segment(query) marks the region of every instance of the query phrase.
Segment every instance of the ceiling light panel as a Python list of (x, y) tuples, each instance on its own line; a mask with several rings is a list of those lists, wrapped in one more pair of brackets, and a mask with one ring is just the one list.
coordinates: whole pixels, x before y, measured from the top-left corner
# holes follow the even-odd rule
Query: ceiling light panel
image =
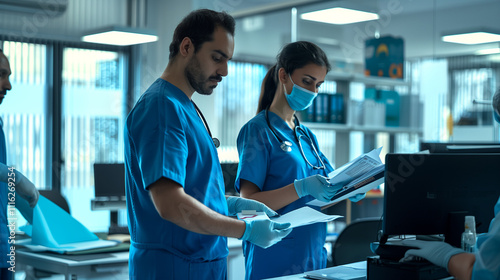
[(331, 24), (341, 25), (354, 23), (373, 20), (378, 20), (379, 18), (378, 14), (367, 12), (337, 7), (335, 8), (325, 9), (301, 14), (301, 19), (306, 20), (326, 23)]

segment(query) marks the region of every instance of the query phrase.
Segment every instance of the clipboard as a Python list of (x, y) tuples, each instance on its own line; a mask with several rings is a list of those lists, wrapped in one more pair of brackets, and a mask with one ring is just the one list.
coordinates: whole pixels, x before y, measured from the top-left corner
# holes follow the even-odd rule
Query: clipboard
[(348, 195), (351, 193), (365, 186), (374, 182), (382, 180), (379, 184), (383, 183), (383, 181), (385, 173), (385, 165), (381, 165), (381, 168), (376, 169), (374, 173), (375, 174), (369, 174), (371, 175), (366, 178), (361, 179), (363, 180), (354, 181), (347, 185), (341, 190), (336, 193), (332, 198), (331, 201), (334, 201), (338, 199), (347, 195), (350, 197), (354, 195)]

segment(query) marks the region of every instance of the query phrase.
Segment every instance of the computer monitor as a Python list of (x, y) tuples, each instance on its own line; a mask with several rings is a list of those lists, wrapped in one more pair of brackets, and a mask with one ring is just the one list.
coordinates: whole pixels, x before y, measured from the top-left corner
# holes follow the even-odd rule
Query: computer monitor
[(123, 163), (94, 163), (94, 168), (95, 198), (104, 198), (121, 199), (125, 197), (125, 171)]
[(109, 234), (122, 233), (127, 233), (128, 229), (124, 226), (118, 226), (118, 210), (126, 208), (125, 179), (125, 168), (123, 163), (94, 163), (94, 174), (95, 198), (91, 202), (91, 210), (110, 210), (110, 226), (108, 232)]
[(494, 206), (500, 196), (500, 158), (498, 154), (479, 153), (458, 154), (452, 153), (450, 154), (387, 154), (385, 163), (386, 167), (385, 180), (383, 234), (382, 243), (391, 235), (435, 235), (444, 234), (447, 242), (458, 247), (460, 243), (460, 236), (464, 229), (464, 216), (469, 215), (475, 216), (477, 233), (487, 232), (491, 220), (494, 216)]
[(420, 151), (428, 150), (431, 153), (500, 153), (500, 143), (496, 142), (420, 142)]

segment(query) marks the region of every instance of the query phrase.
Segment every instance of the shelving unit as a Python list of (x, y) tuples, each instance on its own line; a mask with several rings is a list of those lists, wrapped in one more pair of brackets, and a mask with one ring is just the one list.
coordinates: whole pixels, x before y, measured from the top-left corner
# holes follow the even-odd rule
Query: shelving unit
[[(362, 132), (364, 135), (364, 153), (374, 148), (376, 136), (381, 133), (388, 134), (389, 142), (388, 152), (394, 152), (396, 139), (396, 135), (403, 134), (415, 135), (418, 137), (422, 137), (424, 129), (415, 127), (377, 127), (348, 124), (309, 122), (304, 125), (314, 130), (326, 130), (335, 131), (335, 154), (334, 161), (337, 168), (350, 161), (350, 153), (351, 147), (350, 136), (352, 132)], [(397, 86), (412, 87), (409, 82), (395, 79), (374, 77), (369, 77), (359, 74), (333, 73), (329, 73), (326, 79), (335, 81), (337, 84), (337, 92), (344, 94), (345, 113), (347, 117), (349, 113), (348, 105), (351, 98), (350, 91), (350, 84), (354, 82), (363, 84), (367, 87), (371, 87), (389, 89), (393, 90)], [(346, 200), (346, 214), (345, 218), (347, 223), (351, 223), (351, 213), (353, 205), (349, 200)], [(383, 198), (383, 194), (369, 194), (366, 198)]]

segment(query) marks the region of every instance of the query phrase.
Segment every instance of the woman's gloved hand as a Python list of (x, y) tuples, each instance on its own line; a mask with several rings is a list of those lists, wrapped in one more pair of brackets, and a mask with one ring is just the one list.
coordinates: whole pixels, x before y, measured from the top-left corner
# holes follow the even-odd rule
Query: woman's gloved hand
[(263, 248), (267, 248), (282, 240), (285, 237), (293, 230), (290, 227), (291, 223), (279, 223), (271, 221), (272, 220), (261, 220), (245, 221), (246, 225), (246, 228), (244, 233), (240, 240), (245, 240)]
[(258, 212), (264, 212), (270, 217), (278, 215), (276, 212), (264, 204), (258, 201), (235, 196), (228, 196), (226, 198), (228, 209), (228, 216), (234, 216), (243, 210), (255, 210)]
[(33, 208), (36, 204), (39, 197), (39, 193), (33, 183), (28, 179), (20, 172), (11, 167), (11, 168), (0, 162), (0, 182), (6, 183), (8, 188), (12, 188), (18, 194), (23, 198), (28, 201), (29, 205)]
[(340, 185), (331, 185), (327, 178), (318, 174), (294, 181), (294, 185), (297, 193), (299, 197), (303, 197), (307, 195), (311, 195), (317, 199), (324, 202), (329, 202), (332, 198), (342, 186)]
[(29, 204), (31, 208), (35, 207), (38, 201), (39, 197), (39, 193), (35, 186), (32, 182), (19, 172), (15, 172), (19, 174), (19, 175), (15, 174), (20, 178), (17, 180), (16, 188), (16, 192), (23, 198), (28, 201)]
[(410, 259), (414, 256), (421, 257), (425, 259), (438, 266), (445, 267), (448, 271), (448, 263), (451, 257), (457, 254), (466, 253), (463, 250), (453, 247), (447, 243), (439, 241), (433, 241), (411, 240), (406, 240), (402, 241), (403, 245), (415, 247), (420, 249), (411, 249), (406, 252), (404, 258), (400, 261), (404, 261)]

